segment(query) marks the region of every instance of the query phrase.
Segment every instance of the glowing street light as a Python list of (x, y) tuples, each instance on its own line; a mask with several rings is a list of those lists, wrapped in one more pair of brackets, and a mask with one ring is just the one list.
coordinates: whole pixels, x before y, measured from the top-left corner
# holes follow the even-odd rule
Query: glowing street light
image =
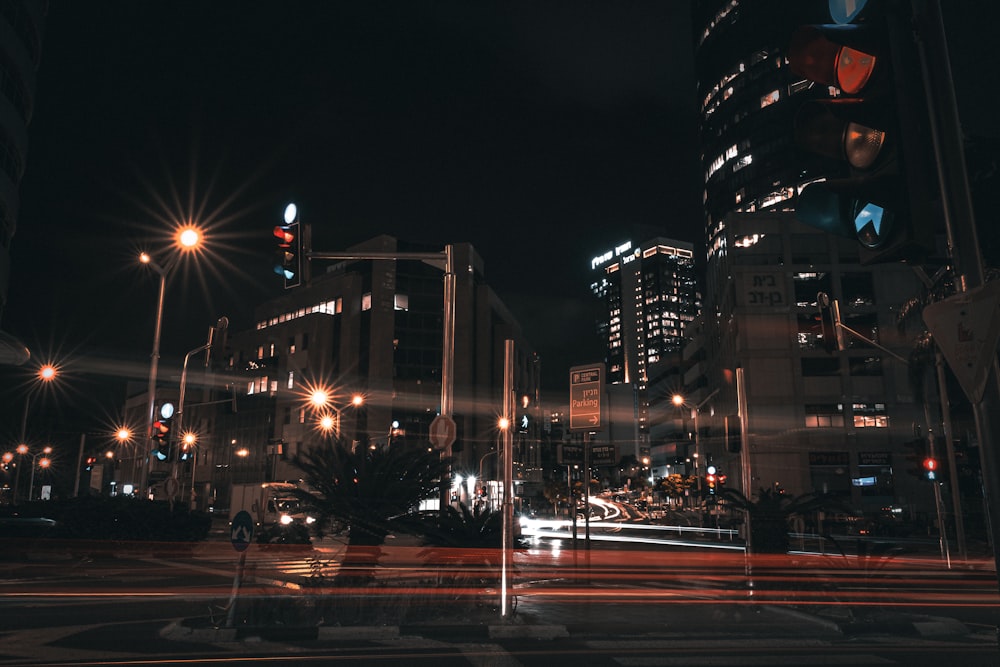
[(319, 408), (328, 406), (330, 402), (331, 398), (329, 391), (323, 388), (317, 388), (310, 393), (309, 402), (315, 407)]
[(51, 463), (51, 459), (47, 456), (52, 453), (53, 449), (51, 446), (46, 446), (40, 451), (34, 453), (31, 457), (31, 473), (29, 487), (28, 501), (31, 501), (33, 494), (33, 485), (36, 467), (35, 462), (38, 457), (43, 454), (45, 455), (38, 463), (38, 467), (44, 469), (50, 468)]
[(202, 239), (202, 232), (196, 227), (190, 225), (181, 228), (177, 234), (177, 241), (182, 250), (193, 250), (200, 246)]
[[(139, 261), (153, 269), (159, 277), (159, 284), (149, 376), (148, 391), (148, 407), (146, 427), (147, 431), (146, 448), (143, 458), (141, 486), (144, 494), (148, 492), (148, 482), (150, 469), (153, 433), (151, 428), (155, 417), (156, 398), (155, 397), (162, 327), (164, 299), (168, 274), (173, 265), (164, 268), (147, 252), (142, 252), (139, 256)], [(203, 235), (199, 229), (191, 224), (179, 228), (175, 238), (177, 245), (183, 252), (197, 250), (203, 241)]]
[(674, 394), (670, 400), (676, 407), (687, 406), (691, 408), (691, 413), (694, 423), (694, 434), (695, 452), (693, 456), (695, 465), (695, 471), (697, 487), (700, 499), (702, 488), (702, 483), (699, 468), (700, 449), (699, 448), (699, 429), (698, 420), (701, 408), (719, 392), (719, 389), (715, 389), (698, 404), (692, 406), (687, 403), (685, 397), (680, 394)]
[(318, 423), (320, 427), (324, 432), (329, 433), (336, 429), (339, 421), (330, 413), (325, 413), (320, 418)]

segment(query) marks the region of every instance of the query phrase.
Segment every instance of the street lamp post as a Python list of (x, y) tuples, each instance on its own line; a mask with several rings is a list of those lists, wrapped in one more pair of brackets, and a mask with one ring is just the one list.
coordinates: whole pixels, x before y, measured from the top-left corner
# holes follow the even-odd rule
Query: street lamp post
[(701, 408), (717, 394), (721, 391), (717, 388), (696, 405), (690, 406), (683, 395), (678, 394), (674, 394), (672, 400), (673, 404), (678, 407), (685, 406), (691, 407), (691, 413), (694, 425), (694, 434), (695, 452), (693, 456), (695, 463), (696, 482), (699, 498), (699, 503), (701, 502), (702, 482), (699, 470), (700, 446), (699, 421), (699, 416)]
[(52, 452), (52, 446), (45, 446), (42, 450), (31, 455), (31, 472), (29, 486), (28, 502), (32, 501), (33, 491), (33, 485), (36, 467), (35, 462), (38, 456), (42, 454), (47, 455), (41, 459), (38, 465), (43, 468), (48, 468), (50, 464), (50, 460), (46, 457)]
[(159, 276), (158, 296), (154, 328), (154, 333), (150, 364), (148, 388), (148, 405), (146, 427), (147, 432), (146, 447), (143, 453), (142, 473), (140, 480), (140, 490), (148, 498), (148, 483), (150, 471), (153, 436), (151, 428), (155, 415), (155, 394), (157, 378), (164, 302), (167, 274), (164, 268), (154, 261), (148, 253), (141, 253), (140, 261), (150, 266)]
[[(159, 277), (158, 293), (153, 342), (151, 355), (148, 388), (148, 406), (146, 427), (147, 435), (142, 467), (141, 484), (142, 492), (147, 498), (149, 494), (148, 486), (151, 463), (151, 454), (153, 443), (152, 426), (155, 414), (155, 396), (161, 338), (165, 293), (168, 274), (172, 266), (164, 267), (154, 260), (148, 252), (142, 252), (139, 256), (140, 262), (151, 267)], [(183, 251), (192, 251), (198, 249), (203, 240), (202, 231), (191, 225), (186, 225), (177, 230), (175, 237), (175, 245)]]

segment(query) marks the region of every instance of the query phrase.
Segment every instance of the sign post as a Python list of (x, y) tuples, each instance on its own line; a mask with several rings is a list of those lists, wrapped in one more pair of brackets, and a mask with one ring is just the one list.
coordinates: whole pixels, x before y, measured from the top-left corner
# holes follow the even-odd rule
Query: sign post
[(585, 539), (588, 550), (590, 545), (589, 507), (590, 459), (590, 432), (603, 429), (603, 410), (602, 399), (604, 388), (605, 367), (603, 363), (584, 365), (570, 368), (570, 431), (583, 431), (583, 454), (585, 529)]
[(450, 415), (440, 414), (433, 419), (429, 428), (429, 439), (433, 447), (438, 450), (447, 450), (455, 442), (457, 434), (457, 428), (456, 423)]
[(603, 363), (572, 367), (570, 371), (570, 431), (594, 431), (603, 429), (602, 400), (604, 385), (605, 368)]

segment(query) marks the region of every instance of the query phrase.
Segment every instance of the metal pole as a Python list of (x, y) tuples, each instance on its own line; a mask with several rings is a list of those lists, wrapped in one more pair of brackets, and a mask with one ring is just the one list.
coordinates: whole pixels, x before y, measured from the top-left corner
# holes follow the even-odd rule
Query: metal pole
[(959, 558), (966, 562), (968, 557), (963, 515), (959, 487), (951, 418), (950, 406), (944, 369), (944, 363), (943, 356), (939, 349), (935, 350), (935, 361), (938, 384), (939, 398), (942, 411), (943, 432), (946, 444), (946, 453), (949, 470), (949, 481), (953, 512), (955, 519), (956, 538)]
[[(740, 423), (741, 443), (740, 451), (741, 463), (741, 482), (744, 496), (749, 502), (751, 495), (752, 476), (750, 467), (751, 463), (748, 444), (748, 403), (746, 393), (744, 368), (738, 367), (736, 371), (737, 399)], [(748, 598), (753, 599), (754, 595), (754, 587), (752, 563), (752, 547), (751, 536), (752, 530), (750, 514), (747, 510), (744, 514), (745, 542), (745, 571), (747, 583)]]
[(77, 497), (79, 494), (79, 490), (83, 455), (85, 446), (86, 434), (82, 432), (80, 439), (76, 469), (73, 497)]
[[(199, 352), (209, 349), (211, 346), (211, 333), (209, 334), (209, 342), (186, 353), (183, 360), (179, 391), (178, 406), (176, 413), (176, 430), (179, 446), (183, 438), (183, 414), (186, 390), (187, 368), (190, 356)], [(179, 474), (179, 464), (180, 452), (179, 450), (174, 453), (174, 459), (172, 467), (172, 478), (177, 481)], [(183, 501), (183, 490), (178, 483), (178, 491)], [(192, 472), (192, 489), (193, 487), (193, 470)]]
[(29, 490), (27, 499), (29, 503), (32, 499), (33, 493), (33, 482), (35, 474), (35, 463), (37, 459), (37, 453), (31, 456), (31, 471), (29, 485)]
[[(454, 365), (456, 286), (454, 268), (454, 246), (449, 244), (444, 247), (445, 270), (444, 268), (443, 305), (442, 360), (440, 414), (444, 416), (451, 416), (453, 409), (453, 396), (454, 388), (453, 371)], [(450, 502), (450, 497), (452, 474), (451, 464), (449, 463), (445, 478), (441, 486), (440, 505), (443, 513)], [(452, 447), (450, 443), (441, 454), (450, 460), (452, 455)], [(511, 410), (509, 419), (513, 419)]]
[(30, 393), (26, 393), (24, 409), (22, 416), (20, 435), (20, 444), (24, 444), (26, 437), (26, 424), (29, 411), (30, 397)]
[[(918, 30), (918, 52), (925, 85), (926, 100), (931, 122), (930, 126), (949, 252), (954, 269), (957, 292), (962, 293), (984, 285), (985, 277), (964, 155), (963, 138), (942, 14), (939, 0), (912, 0), (913, 18)], [(991, 361), (993, 381), (988, 383), (981, 400), (972, 402), (976, 428), (979, 435), (980, 457), (989, 514), (989, 526), (995, 539), (1000, 532), (1000, 467), (993, 435), (1000, 408), (1000, 366), (994, 354)], [(994, 541), (993, 548), (995, 565), (1000, 572), (1000, 551)]]
[(501, 576), (501, 616), (507, 620), (512, 612), (508, 603), (510, 583), (510, 572), (513, 562), (513, 463), (512, 459), (513, 449), (514, 390), (514, 340), (505, 339), (503, 414), (509, 427), (502, 431), (503, 453), (503, 493), (502, 538), (503, 542)]
[(141, 481), (141, 492), (145, 498), (149, 498), (148, 485), (151, 463), (151, 455), (153, 444), (152, 424), (154, 420), (156, 404), (155, 394), (158, 368), (166, 281), (166, 271), (155, 262), (150, 261), (149, 265), (157, 272), (160, 278), (151, 357), (148, 388), (148, 406), (146, 427), (146, 447), (142, 453), (143, 459)]

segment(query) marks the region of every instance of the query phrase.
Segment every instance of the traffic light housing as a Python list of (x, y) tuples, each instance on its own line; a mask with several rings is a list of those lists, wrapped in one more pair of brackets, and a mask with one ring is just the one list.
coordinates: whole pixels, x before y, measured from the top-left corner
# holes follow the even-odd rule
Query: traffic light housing
[(932, 456), (928, 456), (922, 461), (923, 474), (924, 478), (930, 481), (936, 481), (940, 474), (940, 465), (938, 459)]
[(806, 185), (796, 201), (796, 217), (804, 224), (858, 241), (862, 264), (922, 260), (933, 248), (931, 155), (926, 107), (918, 66), (919, 59), (911, 28), (908, 3), (873, 3), (857, 20), (863, 22), (847, 25), (803, 25), (793, 30), (786, 55), (791, 69), (808, 81), (831, 89), (832, 98), (807, 100), (799, 108), (794, 121), (794, 141), (804, 151), (825, 161), (826, 178)]
[(152, 423), (153, 455), (160, 461), (165, 461), (170, 460), (171, 456), (171, 447), (170, 449), (172, 420), (161, 416)]
[(301, 284), (301, 260), (302, 240), (299, 231), (299, 223), (296, 221), (291, 224), (276, 226), (273, 233), (277, 241), (277, 248), (275, 254), (274, 271), (284, 279), (284, 284), (286, 289), (297, 286)]
[(819, 310), (819, 317), (821, 329), (822, 342), (825, 350), (831, 354), (845, 349), (843, 334), (840, 324), (839, 306), (836, 300), (832, 299), (824, 292), (818, 292), (817, 297), (817, 303)]
[(303, 281), (303, 271), (309, 266), (303, 263), (303, 252), (308, 246), (304, 244), (301, 233), (304, 228), (300, 226), (297, 209), (295, 203), (289, 203), (286, 207), (283, 214), (284, 224), (273, 227), (273, 235), (278, 243), (275, 252), (273, 271), (283, 278), (285, 289), (299, 286)]
[(906, 457), (907, 463), (906, 472), (911, 475), (918, 478), (926, 479), (924, 464), (928, 457), (927, 446), (927, 441), (923, 438), (918, 438), (903, 444), (906, 451)]
[(728, 453), (740, 453), (742, 445), (741, 439), (740, 421), (738, 415), (727, 415), (725, 422), (725, 435)]

